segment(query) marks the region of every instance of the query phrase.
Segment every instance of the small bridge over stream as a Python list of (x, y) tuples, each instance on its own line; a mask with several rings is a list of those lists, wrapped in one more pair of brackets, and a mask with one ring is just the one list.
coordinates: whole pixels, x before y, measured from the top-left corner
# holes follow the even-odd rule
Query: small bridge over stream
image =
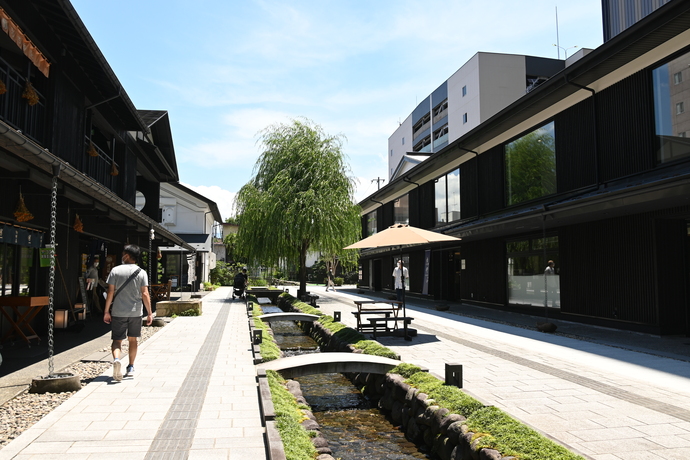
[(291, 312), (285, 312), (283, 313), (274, 313), (264, 314), (256, 317), (264, 322), (281, 321), (292, 321), (313, 322), (319, 319), (319, 315)]
[(276, 370), (285, 378), (289, 379), (305, 375), (325, 373), (362, 373), (385, 374), (402, 362), (400, 361), (384, 357), (355, 353), (338, 352), (316, 353), (283, 358), (257, 365), (260, 370)]

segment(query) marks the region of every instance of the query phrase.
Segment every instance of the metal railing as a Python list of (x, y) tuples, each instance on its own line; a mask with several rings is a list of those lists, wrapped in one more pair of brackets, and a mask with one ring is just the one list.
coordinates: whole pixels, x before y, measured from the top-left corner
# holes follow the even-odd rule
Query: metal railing
[(11, 66), (7, 62), (0, 58), (0, 78), (5, 86), (6, 92), (0, 95), (0, 119), (20, 131), (43, 146), (45, 138), (45, 117), (46, 113), (45, 104), (45, 98), (38, 90), (34, 89), (39, 99), (35, 105), (29, 105), (28, 100), (22, 97), (22, 95), (26, 87), (27, 82), (26, 78), (22, 76)]

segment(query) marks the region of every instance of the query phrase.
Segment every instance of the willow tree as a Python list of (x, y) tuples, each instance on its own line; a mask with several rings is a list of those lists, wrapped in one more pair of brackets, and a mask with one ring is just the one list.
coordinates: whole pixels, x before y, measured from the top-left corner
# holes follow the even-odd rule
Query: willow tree
[(235, 203), (239, 224), (237, 239), (237, 250), (250, 259), (265, 265), (272, 265), (284, 260), (296, 264), (299, 269), (300, 293), (306, 292), (306, 259), (309, 251), (337, 254), (343, 252), (342, 248), (361, 238), (360, 209), (354, 202), (354, 182), (342, 150), (343, 137), (327, 135), (320, 126), (305, 118), (286, 123), (271, 125), (260, 133), (259, 142), (262, 152), (254, 167), (253, 177), (237, 194)]

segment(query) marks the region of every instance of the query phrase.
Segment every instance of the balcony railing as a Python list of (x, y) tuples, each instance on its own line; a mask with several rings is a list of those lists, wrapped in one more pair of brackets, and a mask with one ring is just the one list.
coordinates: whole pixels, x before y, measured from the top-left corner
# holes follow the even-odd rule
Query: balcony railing
[(0, 95), (0, 119), (1, 119), (16, 129), (21, 130), (23, 134), (31, 138), (40, 144), (44, 146), (45, 128), (45, 98), (40, 92), (34, 89), (40, 100), (34, 105), (29, 105), (28, 100), (21, 97), (26, 87), (26, 78), (22, 76), (11, 67), (7, 62), (0, 58), (0, 79), (4, 84), (6, 89), (5, 93)]
[(83, 172), (109, 189), (119, 195), (120, 190), (118, 188), (120, 181), (118, 181), (118, 175), (113, 175), (113, 164), (118, 171), (120, 168), (111, 156), (92, 142), (87, 136), (85, 136), (84, 149), (84, 153), (87, 157), (81, 172)]

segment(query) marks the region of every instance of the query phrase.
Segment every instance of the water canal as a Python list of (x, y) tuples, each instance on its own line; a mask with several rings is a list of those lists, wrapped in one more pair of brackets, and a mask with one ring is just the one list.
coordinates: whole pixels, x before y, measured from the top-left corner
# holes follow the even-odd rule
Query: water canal
[[(434, 457), (420, 451), (415, 444), (408, 441), (400, 430), (395, 426), (342, 374), (318, 374), (295, 378), (300, 384), (302, 392), (321, 428), (321, 432), (328, 441), (334, 457), (343, 460), (355, 460), (372, 459), (399, 460), (430, 459)], [(319, 352), (318, 345), (292, 321), (271, 322), (274, 338), (286, 356)], [(282, 311), (274, 306), (263, 306), (263, 313), (277, 313)]]

